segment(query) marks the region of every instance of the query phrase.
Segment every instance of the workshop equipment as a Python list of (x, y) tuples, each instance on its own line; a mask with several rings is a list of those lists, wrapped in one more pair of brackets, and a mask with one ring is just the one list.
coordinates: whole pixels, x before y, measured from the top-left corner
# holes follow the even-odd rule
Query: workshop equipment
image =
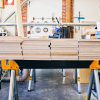
[(7, 32), (3, 29), (0, 27), (0, 36), (8, 36), (8, 32)]
[[(80, 17), (80, 10), (79, 13), (79, 17), (73, 17), (76, 18), (79, 20), (79, 24), (81, 19), (86, 19), (84, 17)], [(80, 30), (80, 25), (78, 29)]]
[[(96, 26), (96, 23), (60, 23), (60, 26)], [(22, 23), (23, 26), (58, 26), (58, 23)], [(16, 26), (18, 24), (14, 23), (0, 23), (0, 26)]]
[(47, 18), (41, 17), (43, 18), (37, 18), (33, 17), (33, 20), (38, 19), (44, 20), (47, 19), (52, 19), (52, 21), (56, 19), (57, 18), (51, 17), (53, 18)]
[(59, 28), (53, 35), (54, 36), (49, 36), (49, 38), (70, 38), (70, 27), (61, 27), (63, 28)]

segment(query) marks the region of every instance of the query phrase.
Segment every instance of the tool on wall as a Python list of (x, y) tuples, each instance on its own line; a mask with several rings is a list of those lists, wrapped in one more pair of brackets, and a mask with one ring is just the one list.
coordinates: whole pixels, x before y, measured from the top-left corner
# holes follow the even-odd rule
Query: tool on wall
[(29, 2), (29, 7), (30, 5), (30, 0)]
[(41, 31), (42, 30), (38, 27), (35, 29), (36, 33), (40, 33)]
[[(78, 18), (80, 24), (80, 19), (86, 19), (84, 17), (80, 17), (80, 10), (79, 12), (79, 17), (75, 17), (73, 18)], [(78, 29), (80, 30), (80, 25)]]
[(56, 16), (56, 19), (59, 25), (59, 23), (58, 18)]
[[(37, 18), (33, 17), (33, 20), (39, 19), (43, 20), (48, 19), (52, 19), (53, 22), (56, 18), (52, 17), (53, 18), (47, 18), (41, 17), (43, 18)], [(62, 18), (59, 17), (60, 21)]]
[(48, 32), (48, 28), (45, 27), (43, 30), (46, 34)]

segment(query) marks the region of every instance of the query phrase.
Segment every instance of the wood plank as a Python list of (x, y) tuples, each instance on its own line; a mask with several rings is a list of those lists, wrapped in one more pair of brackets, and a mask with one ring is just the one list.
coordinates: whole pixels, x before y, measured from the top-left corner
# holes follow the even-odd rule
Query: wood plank
[(50, 54), (44, 54), (40, 53), (42, 54), (36, 53), (30, 53), (32, 54), (28, 53), (25, 53), (22, 55), (27, 56), (50, 56)]
[(51, 56), (51, 58), (55, 58), (66, 59), (77, 59), (78, 61), (78, 56)]
[(81, 57), (83, 56), (79, 56), (79, 60), (100, 60), (100, 55), (99, 57), (95, 56), (89, 56), (91, 57), (85, 56)]
[(51, 52), (51, 55), (77, 55), (78, 57), (78, 52)]
[(100, 42), (100, 39), (79, 39), (79, 42)]
[(49, 41), (52, 39), (46, 38), (48, 39), (44, 38), (25, 38), (24, 36), (23, 41), (46, 41), (44, 42)]
[(67, 5), (66, 10), (66, 15), (67, 13), (66, 18), (67, 19), (66, 22), (67, 24), (69, 22), (70, 24), (71, 20), (71, 0), (67, 0), (66, 5)]
[(24, 57), (24, 60), (51, 60), (51, 58), (32, 58)]
[(23, 59), (28, 58), (32, 59), (39, 58), (37, 59), (42, 58), (46, 58), (44, 59), (49, 58), (51, 57), (49, 56), (22, 56), (25, 58)]
[(87, 42), (88, 41), (84, 42), (79, 42), (79, 46), (87, 46), (85, 45), (89, 46), (93, 46), (97, 45), (100, 46), (100, 41), (94, 41), (96, 42), (91, 41)]
[(21, 36), (23, 39), (24, 35), (24, 34), (22, 22), (22, 15), (21, 11), (20, 0), (15, 0), (15, 9), (16, 13), (17, 25), (18, 36)]

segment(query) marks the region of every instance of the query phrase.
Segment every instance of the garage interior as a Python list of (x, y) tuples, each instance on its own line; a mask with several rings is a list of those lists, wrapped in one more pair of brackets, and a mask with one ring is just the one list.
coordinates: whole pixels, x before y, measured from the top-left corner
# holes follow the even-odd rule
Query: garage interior
[(100, 15), (100, 0), (0, 0), (0, 100), (100, 100), (100, 84), (99, 80), (100, 74), (100, 63), (99, 65), (100, 57)]

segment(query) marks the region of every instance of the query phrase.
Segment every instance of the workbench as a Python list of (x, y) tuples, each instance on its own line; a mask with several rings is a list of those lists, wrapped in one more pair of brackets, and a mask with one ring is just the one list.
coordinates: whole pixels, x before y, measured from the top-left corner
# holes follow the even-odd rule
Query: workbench
[[(100, 41), (99, 39), (95, 39), (89, 40), (83, 39), (77, 40), (79, 39), (34, 39), (28, 38), (30, 39), (25, 38), (22, 38), (22, 43), (20, 37), (2, 37), (0, 43), (1, 44), (3, 48), (0, 49), (1, 50), (0, 59), (2, 59), (1, 61), (1, 65), (3, 69), (11, 69), (10, 89), (9, 92), (9, 100), (13, 100), (13, 92), (16, 93), (15, 98), (18, 100), (18, 95), (16, 79), (16, 69), (31, 69), (29, 80), (29, 88), (27, 89), (31, 90), (30, 89), (32, 78), (32, 70), (35, 69), (77, 69), (77, 73), (78, 89), (78, 93), (81, 93), (80, 78), (79, 68), (90, 68), (92, 73), (91, 75), (89, 89), (88, 88), (88, 93), (87, 100), (90, 100), (91, 89), (93, 82), (94, 76), (94, 72), (96, 77), (95, 79), (97, 87), (98, 100), (100, 100), (100, 94), (98, 76), (98, 69), (100, 69), (99, 61), (100, 59), (100, 50), (99, 52)], [(9, 64), (7, 65), (6, 59), (9, 59)], [(17, 45), (12, 44), (11, 46), (11, 43), (15, 43)], [(13, 51), (14, 53), (11, 52)], [(9, 49), (9, 53), (8, 51)]]
[(92, 61), (77, 61), (79, 60), (74, 61), (60, 60), (15, 60), (15, 61), (19, 66), (19, 68), (23, 69), (21, 68), (26, 69), (67, 69), (82, 68), (89, 68), (90, 64), (94, 61), (90, 60)]

